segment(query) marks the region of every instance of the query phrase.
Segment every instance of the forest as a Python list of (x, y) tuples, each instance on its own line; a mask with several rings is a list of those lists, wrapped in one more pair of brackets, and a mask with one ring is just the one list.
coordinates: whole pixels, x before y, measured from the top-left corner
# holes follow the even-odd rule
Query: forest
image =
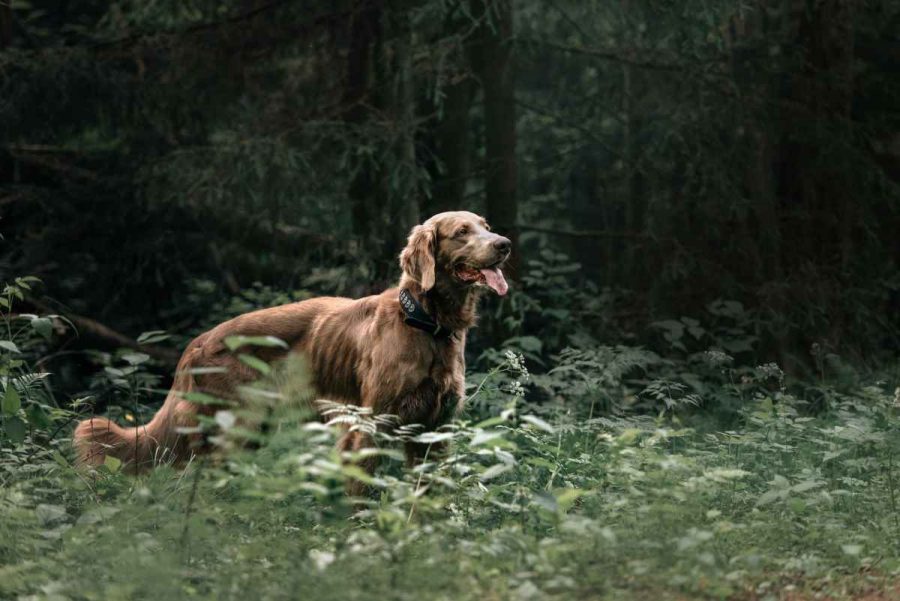
[[(0, 0), (0, 600), (236, 599), (735, 599), (739, 600), (900, 599), (900, 21), (900, 1), (879, 0)], [(504, 269), (508, 294), (484, 293), (465, 341), (465, 404), (441, 426), (385, 427), (391, 417), (325, 398), (315, 411), (299, 391), (273, 385), (277, 367), (260, 357), (284, 342), (276, 336), (243, 337), (228, 349), (257, 382), (243, 386), (241, 405), (197, 391), (188, 400), (205, 408), (189, 428), (211, 451), (135, 474), (115, 456), (86, 467), (72, 446), (75, 424), (96, 414), (128, 428), (150, 422), (178, 377), (178, 359), (194, 338), (236, 315), (320, 297), (365, 297), (399, 285), (402, 253), (417, 225), (442, 212), (464, 210), (483, 217), (513, 248)], [(375, 447), (347, 451), (338, 443), (347, 429), (370, 435)], [(411, 443), (426, 449), (421, 462), (406, 466), (401, 450)], [(374, 474), (358, 467), (369, 452), (382, 458)], [(352, 481), (366, 484), (361, 497), (344, 492)]]

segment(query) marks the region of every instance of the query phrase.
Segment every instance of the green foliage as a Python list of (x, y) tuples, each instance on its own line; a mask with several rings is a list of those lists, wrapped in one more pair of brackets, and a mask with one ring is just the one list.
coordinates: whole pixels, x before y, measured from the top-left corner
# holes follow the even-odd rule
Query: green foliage
[(40, 284), (40, 280), (34, 276), (17, 277), (11, 282), (5, 283), (0, 298), (0, 371), (0, 446), (9, 444), (17, 447), (36, 435), (44, 434), (53, 419), (66, 416), (69, 412), (59, 407), (46, 381), (49, 373), (35, 367), (33, 361), (53, 338), (54, 320), (60, 320), (59, 315), (41, 316), (17, 313), (16, 307), (35, 286)]
[[(220, 450), (192, 461), (183, 472), (163, 464), (141, 477), (128, 476), (114, 460), (87, 472), (72, 469), (68, 439), (52, 434), (69, 420), (63, 411), (48, 412), (44, 424), (29, 423), (31, 435), (0, 438), (0, 597), (157, 598), (421, 598), (438, 592), (447, 598), (698, 598), (816, 592), (840, 599), (890, 586), (899, 573), (897, 393), (884, 381), (841, 391), (826, 380), (817, 383), (830, 401), (814, 415), (808, 402), (786, 391), (793, 385), (774, 364), (746, 368), (721, 350), (667, 358), (635, 346), (570, 348), (550, 356), (534, 341), (516, 341), (551, 368), (531, 374), (526, 356), (512, 350), (485, 355), (490, 370), (469, 375), (468, 409), (461, 419), (431, 433), (414, 426), (394, 427), (392, 418), (336, 403), (319, 403), (325, 423), (314, 420), (302, 400), (304, 381), (288, 384), (275, 367), (256, 365), (264, 379), (244, 390), (241, 407), (212, 398), (190, 398), (219, 408), (198, 425)], [(33, 369), (28, 349), (43, 338), (30, 321), (5, 350), (4, 365), (18, 374), (7, 379), (1, 410), (24, 421), (46, 379)], [(120, 406), (149, 401), (154, 382), (144, 379), (147, 356), (131, 351), (108, 355), (99, 376), (121, 391)], [(339, 455), (334, 442), (347, 427), (376, 436), (377, 448)], [(399, 447), (406, 442), (429, 446), (423, 464), (404, 469)], [(365, 480), (372, 492), (363, 499), (347, 499), (342, 491), (349, 478)], [(234, 352), (278, 342), (265, 338), (231, 340)], [(709, 427), (718, 407), (731, 403), (731, 425)], [(370, 477), (354, 461), (375, 454), (382, 466)]]

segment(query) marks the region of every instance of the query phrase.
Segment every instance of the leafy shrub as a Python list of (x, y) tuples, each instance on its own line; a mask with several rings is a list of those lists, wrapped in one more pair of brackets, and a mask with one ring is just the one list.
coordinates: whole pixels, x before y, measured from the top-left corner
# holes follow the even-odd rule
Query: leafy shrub
[[(485, 352), (480, 363), (489, 368), (469, 374), (468, 409), (458, 420), (432, 433), (413, 426), (393, 428), (391, 418), (335, 403), (320, 406), (325, 422), (315, 420), (304, 399), (305, 379), (286, 383), (270, 365), (251, 362), (264, 378), (246, 390), (242, 407), (224, 407), (200, 424), (219, 451), (193, 460), (183, 471), (164, 464), (138, 478), (126, 475), (115, 461), (86, 472), (71, 469), (67, 427), (71, 414), (53, 405), (46, 378), (33, 368), (43, 336), (35, 318), (5, 315), (10, 344), (3, 344), (4, 391), (14, 388), (22, 401), (13, 413), (5, 400), (3, 419), (18, 418), (29, 428), (22, 441), (6, 435), (0, 443), (0, 598), (159, 598), (411, 598), (439, 595), (457, 599), (615, 596), (620, 598), (761, 596), (791, 591), (843, 598), (888, 587), (900, 571), (896, 460), (900, 448), (896, 419), (900, 397), (888, 380), (848, 389), (825, 378), (815, 384), (829, 396), (824, 410), (815, 412), (775, 364), (747, 365), (719, 349), (664, 356), (640, 347), (597, 345), (536, 354), (547, 367), (533, 374), (530, 357), (511, 349)], [(142, 353), (122, 352), (102, 355), (95, 391), (112, 391), (109, 414), (138, 418), (156, 385)], [(376, 449), (340, 455), (334, 444), (347, 427), (374, 435)], [(447, 452), (429, 452), (421, 465), (403, 468), (400, 444), (449, 445)], [(365, 479), (372, 494), (354, 501), (342, 493), (348, 479)], [(373, 453), (382, 457), (381, 467), (369, 477), (354, 462)], [(48, 415), (43, 426), (31, 421), (28, 409), (35, 404)]]

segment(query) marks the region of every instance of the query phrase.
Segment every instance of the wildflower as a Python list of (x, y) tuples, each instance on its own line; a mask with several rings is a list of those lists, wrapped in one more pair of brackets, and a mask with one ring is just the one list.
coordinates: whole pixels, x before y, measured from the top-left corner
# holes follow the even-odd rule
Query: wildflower
[(728, 365), (733, 361), (733, 357), (718, 349), (710, 349), (703, 353), (704, 360), (712, 367), (724, 367)]
[(524, 397), (525, 393), (524, 385), (518, 380), (514, 380), (510, 385), (509, 393), (515, 396), (520, 397)]
[(771, 378), (783, 384), (785, 374), (777, 364), (773, 362), (763, 364), (756, 367), (757, 373), (764, 379)]
[(517, 353), (511, 350), (506, 350), (504, 354), (507, 363), (513, 372), (517, 372), (524, 380), (528, 381), (530, 377), (529, 371), (525, 365), (525, 361), (524, 357), (521, 353)]

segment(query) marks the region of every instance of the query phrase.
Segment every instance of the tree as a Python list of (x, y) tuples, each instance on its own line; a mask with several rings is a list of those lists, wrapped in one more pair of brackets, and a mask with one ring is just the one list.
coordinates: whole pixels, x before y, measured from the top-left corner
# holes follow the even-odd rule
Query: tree
[(516, 275), (519, 254), (516, 140), (515, 74), (513, 56), (513, 0), (472, 0), (472, 11), (479, 19), (471, 49), (473, 71), (479, 79), (483, 93), (485, 161), (485, 203), (487, 220), (499, 231), (504, 232), (513, 242), (513, 261), (510, 265), (512, 277)]

